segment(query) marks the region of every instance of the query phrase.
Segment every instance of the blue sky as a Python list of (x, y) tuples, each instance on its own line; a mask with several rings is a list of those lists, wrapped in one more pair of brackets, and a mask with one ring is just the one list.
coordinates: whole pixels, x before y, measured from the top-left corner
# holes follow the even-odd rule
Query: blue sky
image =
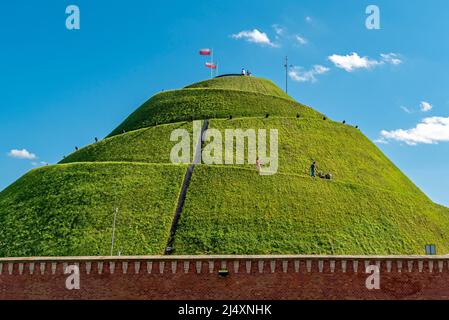
[[(436, 202), (449, 206), (449, 140), (449, 24), (449, 4), (446, 0), (420, 1), (391, 0), (385, 1), (281, 1), (169, 1), (133, 1), (75, 0), (71, 2), (45, 0), (0, 2), (0, 120), (2, 136), (0, 140), (0, 191), (40, 162), (55, 163), (74, 150), (74, 146), (83, 146), (105, 136), (144, 101), (160, 90), (178, 88), (208, 77), (203, 58), (198, 55), (199, 48), (213, 47), (221, 72), (237, 72), (244, 66), (257, 76), (266, 77), (284, 87), (283, 59), (287, 54), (293, 66), (290, 75), (289, 93), (300, 102), (310, 105), (335, 120), (344, 120), (360, 126), (362, 131), (382, 149), (390, 159)], [(369, 30), (365, 27), (366, 7), (373, 3), (380, 8), (381, 30)], [(81, 30), (66, 30), (66, 7), (71, 4), (77, 5), (81, 13)]]

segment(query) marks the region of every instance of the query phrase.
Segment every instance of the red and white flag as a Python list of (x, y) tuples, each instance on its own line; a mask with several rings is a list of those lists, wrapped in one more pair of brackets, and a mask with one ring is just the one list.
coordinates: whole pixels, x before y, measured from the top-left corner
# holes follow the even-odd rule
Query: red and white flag
[(215, 63), (210, 62), (206, 62), (206, 64), (205, 64), (207, 68), (216, 69), (217, 67)]
[(200, 49), (199, 53), (201, 54), (199, 55), (211, 55), (212, 51), (211, 49), (206, 48), (204, 49)]

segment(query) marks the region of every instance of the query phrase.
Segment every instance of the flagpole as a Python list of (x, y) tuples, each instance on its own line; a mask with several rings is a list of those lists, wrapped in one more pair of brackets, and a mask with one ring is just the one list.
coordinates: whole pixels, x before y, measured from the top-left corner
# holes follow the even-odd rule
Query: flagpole
[[(213, 64), (213, 58), (214, 50), (212, 47), (211, 56), (211, 67)], [(211, 68), (211, 72), (210, 76), (211, 80), (213, 76), (213, 68)]]

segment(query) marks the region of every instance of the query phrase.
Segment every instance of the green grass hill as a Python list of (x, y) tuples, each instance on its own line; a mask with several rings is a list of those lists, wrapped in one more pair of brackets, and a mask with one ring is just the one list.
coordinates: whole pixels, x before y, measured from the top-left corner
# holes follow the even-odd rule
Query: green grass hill
[[(183, 89), (158, 93), (135, 111), (103, 140), (74, 152), (58, 164), (32, 170), (0, 193), (0, 256), (110, 255), (114, 212), (118, 207), (113, 255), (163, 254), (170, 238), (174, 254), (423, 254), (425, 244), (436, 244), (438, 253), (449, 254), (449, 209), (435, 204), (423, 193), (357, 128), (333, 121), (311, 108), (295, 101), (270, 81), (254, 77), (233, 76), (218, 78), (197, 83)], [(224, 133), (226, 129), (277, 129), (279, 133), (279, 167), (276, 175), (260, 176), (254, 165), (196, 164), (174, 236), (169, 237), (188, 164), (171, 164), (170, 159), (171, 148), (178, 142), (169, 140), (173, 129), (186, 129), (193, 139), (192, 120), (207, 120), (209, 128)], [(334, 174), (332, 180), (309, 177), (309, 168), (312, 160), (317, 160), (320, 170)]]

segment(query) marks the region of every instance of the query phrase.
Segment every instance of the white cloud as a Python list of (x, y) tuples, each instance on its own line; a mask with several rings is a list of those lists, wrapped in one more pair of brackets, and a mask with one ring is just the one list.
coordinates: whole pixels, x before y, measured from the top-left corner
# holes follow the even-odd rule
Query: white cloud
[(392, 64), (394, 65), (398, 65), (402, 63), (402, 60), (401, 60), (399, 55), (394, 53), (390, 53), (386, 54), (383, 53), (379, 56), (381, 56), (381, 60), (386, 63)]
[(382, 130), (380, 140), (394, 140), (404, 142), (409, 145), (426, 144), (435, 144), (439, 142), (449, 142), (449, 117), (429, 117), (424, 119), (413, 128), (409, 129), (399, 129), (391, 131)]
[[(308, 41), (305, 37), (300, 35), (301, 34), (290, 34), (285, 27), (282, 26), (278, 24), (273, 24), (272, 27), (276, 35), (275, 38), (277, 40), (282, 40), (286, 39), (290, 42), (295, 42), (301, 45), (305, 45), (309, 42)], [(279, 46), (276, 44), (274, 44), (274, 46)]]
[(285, 32), (285, 29), (281, 26), (277, 24), (276, 24), (272, 25), (272, 26), (275, 32), (278, 36), (282, 36)]
[(304, 45), (308, 43), (307, 39), (306, 39), (303, 37), (299, 35), (295, 35), (295, 38), (298, 43), (302, 45)]
[(375, 143), (382, 144), (388, 144), (388, 141), (383, 138), (378, 138), (380, 139), (374, 140)]
[(357, 69), (370, 69), (374, 67), (386, 64), (398, 65), (402, 63), (402, 61), (399, 57), (399, 55), (394, 53), (384, 54), (382, 53), (380, 56), (380, 60), (371, 59), (366, 56), (362, 57), (358, 55), (358, 53), (354, 52), (347, 55), (340, 55), (334, 54), (328, 57), (329, 60), (334, 63), (336, 67), (346, 70), (347, 72), (351, 72)]
[(34, 162), (30, 163), (33, 164), (31, 165), (36, 167), (39, 166), (45, 166), (50, 165), (46, 162), (43, 161), (39, 162)]
[(244, 39), (248, 41), (248, 42), (275, 47), (279, 46), (275, 44), (269, 39), (269, 38), (266, 33), (260, 31), (256, 29), (255, 29), (251, 31), (242, 31), (236, 34), (231, 35), (232, 38), (237, 39)]
[(400, 107), (404, 112), (408, 113), (412, 113), (413, 111), (408, 108), (409, 107), (404, 106), (400, 106)]
[(429, 102), (423, 101), (420, 104), (420, 110), (423, 112), (427, 112), (433, 109), (433, 107)]
[(295, 67), (291, 70), (289, 71), (289, 75), (292, 80), (300, 82), (311, 82), (313, 83), (317, 81), (316, 76), (319, 75), (327, 73), (329, 70), (329, 68), (319, 65), (314, 65), (312, 69), (310, 70), (304, 70), (304, 68), (300, 67)]
[(432, 111), (433, 107), (429, 102), (423, 101), (419, 103), (419, 110), (418, 108), (414, 108), (412, 109), (405, 106), (400, 106), (401, 109), (405, 112), (411, 114), (419, 111), (424, 112)]
[(20, 159), (24, 159), (33, 160), (37, 159), (37, 156), (34, 154), (25, 149), (20, 150), (16, 149), (12, 149), (8, 154), (8, 156), (13, 158)]
[(362, 69), (360, 68), (369, 69), (381, 63), (375, 60), (371, 60), (367, 57), (361, 57), (356, 53), (354, 52), (348, 55), (340, 55), (334, 54), (328, 57), (329, 60), (334, 63), (336, 67), (346, 70), (347, 72), (351, 72), (357, 69)]
[(305, 19), (306, 22), (311, 23), (312, 22), (312, 18), (310, 16), (306, 16)]

